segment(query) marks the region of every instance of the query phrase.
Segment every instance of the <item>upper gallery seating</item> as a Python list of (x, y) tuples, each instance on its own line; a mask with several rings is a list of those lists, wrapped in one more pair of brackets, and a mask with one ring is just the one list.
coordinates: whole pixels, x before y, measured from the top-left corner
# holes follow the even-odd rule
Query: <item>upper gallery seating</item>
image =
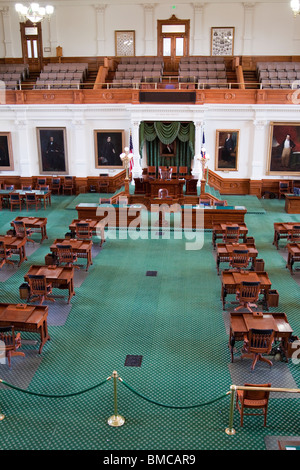
[(179, 64), (179, 82), (187, 82), (198, 83), (198, 88), (227, 88), (227, 78), (225, 64), (223, 57), (194, 57), (182, 57)]
[(35, 89), (60, 88), (80, 88), (80, 86), (83, 82), (87, 75), (88, 67), (88, 63), (56, 63), (45, 65), (43, 70), (40, 74), (36, 81)]
[(21, 81), (25, 79), (29, 74), (29, 70), (28, 65), (20, 64), (0, 64), (0, 80), (4, 82), (7, 89), (17, 89), (21, 83)]
[(163, 65), (164, 67), (163, 59), (158, 57), (151, 58), (139, 57), (132, 57), (128, 58), (122, 58), (117, 68), (113, 82), (113, 88), (125, 88), (137, 86), (142, 82), (151, 83), (158, 83), (162, 81)]
[(277, 62), (257, 62), (257, 74), (260, 85), (261, 83), (261, 88), (288, 88), (299, 88), (296, 84), (293, 87), (293, 82), (296, 80), (300, 80), (300, 62)]

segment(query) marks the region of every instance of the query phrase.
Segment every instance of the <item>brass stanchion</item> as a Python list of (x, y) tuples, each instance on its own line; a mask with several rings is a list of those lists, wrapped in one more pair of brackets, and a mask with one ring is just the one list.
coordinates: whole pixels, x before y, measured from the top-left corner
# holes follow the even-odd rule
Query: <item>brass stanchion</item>
[[(0, 421), (4, 420), (5, 416), (5, 415), (0, 412)], [(1, 378), (0, 381), (1, 384), (3, 382)]]
[(117, 407), (117, 381), (118, 375), (116, 371), (113, 371), (112, 378), (113, 376), (114, 382), (114, 415), (111, 416), (108, 420), (108, 424), (111, 426), (117, 427), (122, 426), (125, 422), (125, 418), (119, 415), (118, 416)]
[(231, 397), (230, 408), (229, 423), (229, 427), (225, 429), (226, 434), (230, 435), (234, 435), (235, 434), (235, 430), (233, 428), (233, 423), (234, 405), (235, 395), (236, 387), (235, 385), (231, 385), (230, 389), (231, 391)]

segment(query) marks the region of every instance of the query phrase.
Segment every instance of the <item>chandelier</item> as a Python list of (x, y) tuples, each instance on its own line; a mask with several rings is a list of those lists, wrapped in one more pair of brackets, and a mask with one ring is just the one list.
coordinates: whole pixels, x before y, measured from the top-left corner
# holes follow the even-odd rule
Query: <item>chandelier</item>
[(34, 25), (39, 22), (46, 18), (50, 19), (50, 18), (54, 11), (54, 6), (48, 5), (45, 7), (40, 7), (38, 3), (32, 3), (27, 6), (23, 5), (19, 3), (15, 5), (15, 8), (18, 13), (21, 22), (25, 22), (29, 19)]
[(291, 0), (290, 5), (295, 17), (299, 14), (300, 14), (300, 1), (298, 0)]

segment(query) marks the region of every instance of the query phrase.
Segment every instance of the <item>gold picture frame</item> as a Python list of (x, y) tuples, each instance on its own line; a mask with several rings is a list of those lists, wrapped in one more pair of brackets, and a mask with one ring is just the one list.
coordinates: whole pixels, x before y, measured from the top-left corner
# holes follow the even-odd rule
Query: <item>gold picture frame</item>
[(0, 132), (0, 171), (10, 171), (14, 170), (14, 165), (12, 148), (12, 144), (11, 133), (9, 132)]
[(115, 55), (118, 57), (134, 57), (135, 55), (135, 31), (133, 30), (127, 30), (117, 31), (116, 29), (115, 34)]
[(232, 56), (234, 52), (234, 37), (235, 27), (211, 27), (211, 56)]
[(123, 168), (122, 162), (120, 158), (120, 154), (123, 153), (125, 138), (125, 134), (124, 130), (94, 130), (95, 159), (95, 168)]
[[(271, 122), (270, 125), (269, 144), (269, 148), (267, 166), (267, 174), (272, 175), (285, 175), (289, 176), (294, 175), (300, 175), (300, 123), (290, 122)], [(285, 143), (287, 136), (290, 143), (289, 142), (288, 147)]]
[(239, 141), (239, 130), (233, 129), (235, 130), (216, 130), (216, 139), (215, 162), (215, 170), (220, 171), (238, 171), (238, 163)]
[(68, 174), (67, 142), (66, 141), (66, 128), (37, 128), (38, 151), (39, 157), (39, 164), (40, 174), (52, 174), (59, 175)]

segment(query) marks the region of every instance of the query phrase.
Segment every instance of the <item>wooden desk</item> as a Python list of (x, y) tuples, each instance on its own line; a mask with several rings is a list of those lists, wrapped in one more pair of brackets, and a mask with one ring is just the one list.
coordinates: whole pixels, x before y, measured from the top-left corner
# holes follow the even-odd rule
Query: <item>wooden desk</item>
[(74, 274), (74, 268), (72, 267), (43, 266), (37, 265), (32, 265), (27, 273), (24, 277), (25, 281), (28, 282), (28, 275), (45, 275), (48, 283), (51, 283), (52, 287), (62, 289), (68, 289), (69, 294), (68, 299), (68, 303), (70, 303), (71, 298), (75, 295), (73, 278)]
[(233, 353), (234, 341), (240, 341), (243, 337), (248, 335), (250, 329), (272, 329), (275, 333), (275, 339), (281, 339), (281, 347), (283, 348), (286, 358), (288, 358), (288, 343), (293, 331), (288, 321), (285, 313), (280, 313), (276, 312), (272, 314), (265, 313), (261, 316), (257, 315), (257, 312), (251, 313), (242, 313), (237, 311), (237, 312), (230, 312), (230, 322), (229, 345), (231, 352), (231, 360), (233, 363)]
[(47, 202), (50, 206), (51, 204), (51, 192), (50, 190), (46, 191), (38, 190), (16, 190), (10, 191), (6, 190), (2, 189), (4, 190), (0, 190), (0, 196), (1, 200), (6, 199), (8, 199), (10, 194), (12, 193), (16, 193), (20, 194), (21, 197), (23, 201), (23, 203), (26, 199), (26, 193), (29, 194), (35, 194), (37, 198), (41, 201), (43, 201), (44, 209), (46, 209), (46, 206)]
[(248, 250), (249, 252), (249, 256), (252, 261), (252, 268), (254, 268), (255, 259), (256, 259), (258, 255), (258, 251), (253, 243), (237, 244), (229, 244), (221, 243), (216, 245), (217, 253), (216, 263), (218, 275), (219, 273), (219, 267), (221, 262), (229, 262), (229, 259), (232, 254), (233, 250)]
[[(47, 218), (29, 217), (23, 217), (19, 216), (14, 219), (14, 220), (18, 221), (22, 221), (25, 223), (25, 227), (28, 228), (32, 229), (33, 232), (40, 232), (41, 234), (41, 243), (42, 243), (44, 239), (48, 239), (47, 232), (46, 233)], [(11, 222), (11, 226), (13, 226), (13, 222)]]
[(292, 194), (285, 194), (285, 211), (288, 213), (296, 214), (300, 214), (300, 196), (299, 196)]
[(216, 248), (216, 240), (222, 238), (225, 233), (227, 225), (228, 226), (236, 226), (238, 225), (240, 229), (240, 237), (243, 241), (245, 244), (246, 242), (248, 231), (248, 229), (245, 223), (218, 223), (213, 225), (212, 230), (213, 228), (212, 235), (212, 243), (214, 248)]
[(97, 203), (94, 204), (90, 203), (80, 203), (76, 208), (78, 215), (78, 219), (89, 219), (101, 221), (101, 220), (106, 219), (106, 224), (110, 227), (128, 227), (134, 220), (138, 225), (138, 220), (140, 220), (141, 213), (143, 206), (139, 204), (127, 205), (128, 206), (110, 205), (104, 204), (100, 205)]
[(295, 436), (295, 440), (278, 440), (278, 444), (279, 450), (300, 450), (300, 440), (299, 436), (297, 439)]
[(34, 306), (23, 304), (18, 304), (0, 303), (0, 326), (4, 327), (12, 325), (18, 331), (36, 332), (40, 334), (40, 339), (39, 354), (41, 354), (44, 345), (50, 338), (47, 325), (48, 306)]
[(97, 236), (101, 239), (100, 243), (100, 247), (105, 241), (105, 234), (104, 229), (105, 225), (102, 222), (95, 218), (96, 219), (74, 219), (69, 226), (69, 231), (70, 229), (72, 238), (75, 238), (76, 232), (76, 224), (79, 223), (88, 223), (91, 230), (93, 236)]
[(56, 253), (57, 249), (56, 245), (59, 244), (65, 245), (69, 245), (72, 247), (72, 251), (79, 257), (82, 258), (86, 258), (87, 261), (86, 268), (87, 271), (89, 267), (92, 263), (93, 265), (92, 258), (92, 253), (91, 255), (93, 242), (89, 240), (66, 239), (56, 239), (52, 245), (50, 247), (51, 252)]
[(293, 274), (293, 266), (295, 262), (299, 262), (300, 260), (300, 244), (296, 243), (288, 243), (287, 246), (288, 254), (288, 258), (286, 266), (290, 271), (291, 274)]
[(264, 300), (266, 304), (266, 308), (269, 309), (269, 293), (271, 286), (271, 282), (269, 278), (267, 273), (263, 271), (259, 271), (255, 272), (249, 271), (237, 272), (233, 270), (227, 270), (221, 272), (221, 281), (222, 285), (221, 290), (221, 298), (224, 310), (225, 309), (226, 299), (227, 294), (232, 294), (236, 295), (237, 290), (241, 282), (260, 282), (260, 290), (264, 295)]
[(209, 229), (213, 228), (216, 224), (219, 225), (229, 224), (238, 225), (244, 224), (244, 217), (247, 211), (246, 209), (241, 206), (214, 206), (206, 207), (194, 206), (191, 208), (183, 205), (182, 209), (184, 212), (184, 218), (182, 222), (183, 227), (189, 229), (199, 229), (199, 215), (196, 214), (200, 211), (204, 211), (204, 228)]
[(294, 226), (295, 225), (299, 225), (300, 223), (293, 223), (289, 222), (285, 223), (281, 222), (279, 223), (274, 223), (274, 237), (273, 242), (272, 244), (276, 246), (277, 250), (279, 249), (279, 242), (281, 238), (287, 239), (290, 233)]
[(0, 235), (0, 241), (4, 242), (6, 246), (6, 248), (13, 250), (13, 252), (17, 252), (19, 256), (19, 260), (18, 267), (22, 264), (24, 260), (27, 260), (25, 248), (26, 242), (26, 238), (17, 237), (12, 235)]
[(179, 198), (183, 197), (183, 187), (185, 183), (185, 179), (169, 179), (171, 180), (163, 179), (149, 179), (149, 188), (150, 194), (146, 193), (146, 196), (150, 196), (151, 198), (158, 197), (158, 193), (159, 189), (165, 189), (168, 191), (168, 195), (174, 199), (178, 200)]

